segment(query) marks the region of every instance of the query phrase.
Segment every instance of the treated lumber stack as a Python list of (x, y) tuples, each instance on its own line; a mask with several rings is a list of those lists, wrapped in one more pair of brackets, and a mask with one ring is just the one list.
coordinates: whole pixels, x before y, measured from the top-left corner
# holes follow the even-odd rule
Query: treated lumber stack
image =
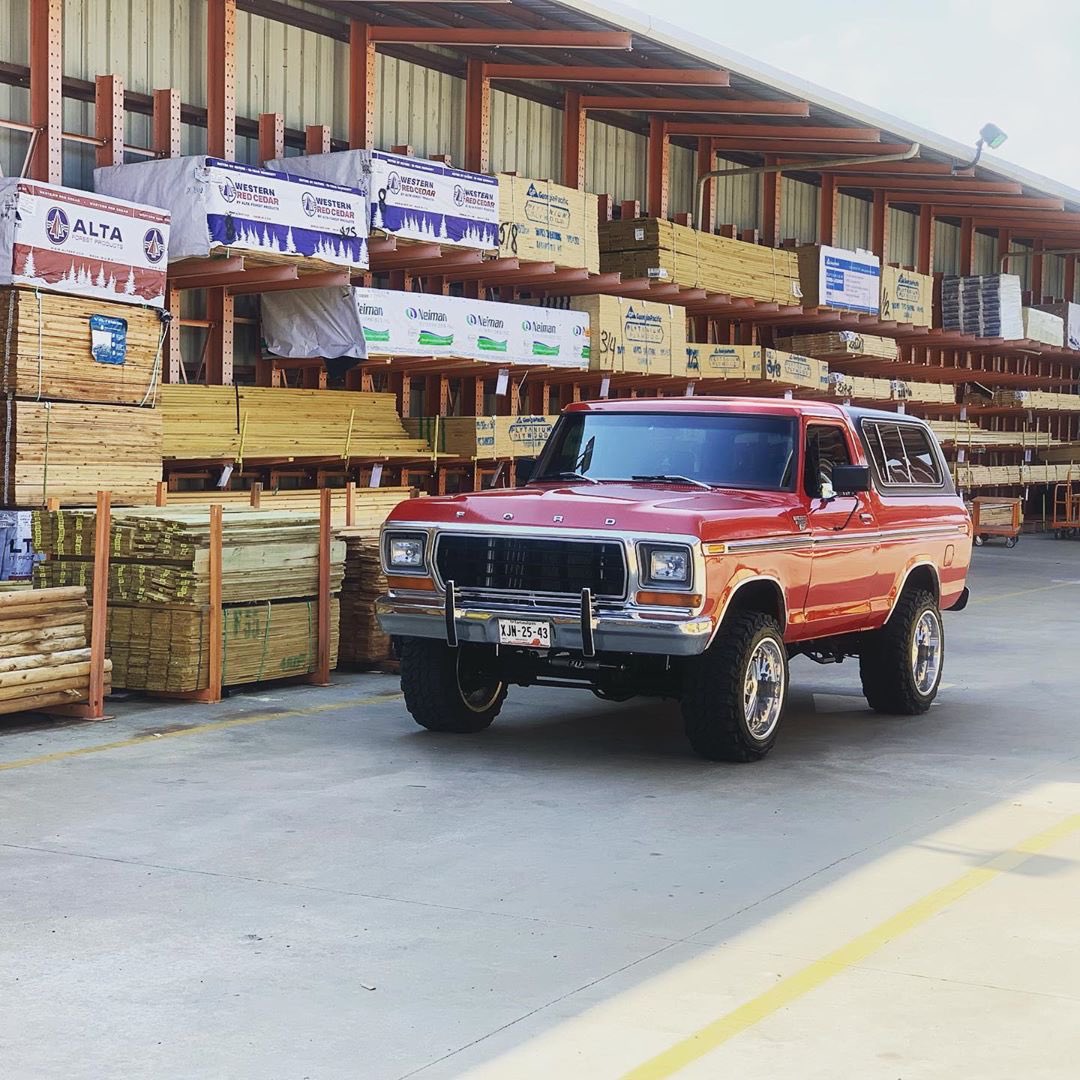
[(622, 272), (623, 279), (648, 278), (735, 296), (788, 305), (800, 303), (800, 293), (798, 258), (795, 253), (722, 237), (658, 219), (643, 218), (600, 224), (601, 272)]
[(798, 335), (778, 339), (777, 347), (784, 350), (827, 360), (842, 360), (846, 358), (879, 358), (894, 361), (898, 359), (899, 347), (894, 339), (861, 334), (850, 331), (833, 332)]
[(51, 497), (69, 505), (92, 503), (98, 490), (110, 490), (115, 504), (148, 502), (161, 475), (162, 419), (157, 409), (67, 402), (31, 401), (8, 398), (0, 415), (5, 468), (0, 493), (0, 501), (9, 506), (41, 506)]
[(163, 330), (159, 310), (85, 297), (10, 288), (0, 288), (0, 391), (20, 397), (124, 405), (153, 404), (160, 376), (160, 348)]
[(940, 442), (961, 447), (1001, 448), (1005, 447), (1038, 450), (1042, 453), (1048, 448), (1062, 445), (1058, 441), (1043, 431), (996, 431), (986, 429), (970, 421), (952, 420), (929, 420), (930, 424)]
[[(87, 634), (89, 615), (85, 591), (81, 588), (8, 591), (0, 595), (0, 713), (46, 709), (89, 701), (90, 652)], [(111, 665), (105, 661), (105, 691), (110, 689)]]
[(423, 439), (433, 454), (476, 460), (496, 460), (508, 458), (535, 458), (543, 448), (557, 419), (555, 415), (518, 415), (514, 416), (449, 417), (411, 418), (405, 421), (406, 428), (413, 434)]
[(408, 435), (397, 412), (394, 394), (281, 388), (163, 385), (159, 408), (163, 418), (162, 456), (169, 461), (336, 459), (340, 460), (425, 457), (428, 452), (425, 443)]
[[(296, 489), (259, 492), (257, 506), (252, 491), (187, 491), (167, 493), (167, 506), (172, 507), (189, 507), (219, 504), (224, 506), (279, 510), (307, 513), (317, 513), (320, 507), (321, 489)], [(413, 497), (413, 489), (405, 487), (368, 488), (356, 487), (352, 491), (353, 509), (353, 526), (377, 528), (400, 502)], [(332, 521), (335, 527), (345, 526), (347, 491), (339, 488), (331, 490), (331, 505)]]
[(549, 261), (561, 268), (584, 268), (594, 273), (600, 270), (600, 247), (597, 234), (598, 196), (547, 181), (506, 174), (499, 174), (499, 254), (503, 257), (516, 257), (523, 260)]
[(685, 307), (604, 295), (570, 298), (570, 309), (590, 316), (590, 370), (669, 375), (681, 368), (687, 343), (687, 320)]
[[(116, 662), (114, 682), (117, 686), (161, 692), (181, 692), (207, 688), (209, 675), (209, 513), (206, 509), (165, 507), (115, 510), (110, 533), (109, 616), (109, 649)], [(317, 663), (319, 517), (295, 511), (254, 510), (228, 507), (223, 512), (222, 544), (223, 668), (226, 685), (312, 672)], [(34, 545), (49, 558), (35, 567), (35, 583), (42, 586), (58, 583), (91, 585), (94, 548), (93, 514), (77, 511), (36, 511), (33, 517)], [(344, 541), (331, 541), (330, 590), (335, 603), (343, 577)], [(331, 612), (331, 657), (336, 656), (337, 606)]]
[(388, 587), (381, 566), (379, 534), (375, 531), (362, 529), (348, 529), (339, 534), (346, 542), (345, 576), (341, 595), (340, 660), (351, 664), (372, 665), (391, 659), (391, 639), (379, 627), (375, 614), (375, 601)]

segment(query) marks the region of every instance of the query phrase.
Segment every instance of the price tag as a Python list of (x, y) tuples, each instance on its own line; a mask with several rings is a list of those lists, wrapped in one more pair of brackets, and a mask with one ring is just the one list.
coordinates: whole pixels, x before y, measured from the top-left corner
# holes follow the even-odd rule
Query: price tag
[(687, 386), (685, 393), (685, 396), (690, 397), (694, 396), (696, 383), (694, 381), (690, 381)]
[(369, 488), (376, 488), (380, 487), (383, 468), (383, 463), (375, 463), (372, 468), (369, 484)]
[(496, 388), (495, 392), (497, 396), (504, 396), (508, 393), (509, 379), (509, 369), (500, 369), (498, 374)]
[(794, 395), (792, 390), (789, 389), (784, 391), (784, 400), (793, 400)]
[(967, 416), (967, 409), (966, 405), (962, 405), (960, 412), (960, 421), (966, 422), (968, 417)]
[(897, 405), (897, 413), (902, 415), (906, 414), (906, 406), (904, 402), (899, 402)]
[(959, 448), (957, 452), (957, 459), (958, 463), (964, 463), (966, 459), (966, 452), (964, 448)]
[(610, 377), (604, 376), (601, 382), (599, 396), (602, 400), (608, 398), (610, 393)]
[(233, 474), (234, 468), (233, 464), (229, 464), (224, 467), (217, 483), (217, 487), (223, 490), (227, 488)]

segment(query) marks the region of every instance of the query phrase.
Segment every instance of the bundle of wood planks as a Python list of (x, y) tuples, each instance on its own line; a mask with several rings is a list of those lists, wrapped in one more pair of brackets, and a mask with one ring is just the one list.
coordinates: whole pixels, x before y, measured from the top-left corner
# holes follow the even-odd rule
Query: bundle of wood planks
[(648, 278), (735, 296), (788, 305), (798, 305), (801, 296), (797, 255), (791, 251), (767, 247), (719, 236), (658, 219), (642, 218), (600, 224), (601, 272), (621, 272), (624, 279)]
[[(189, 507), (219, 504), (225, 506), (294, 511), (304, 513), (317, 513), (320, 507), (321, 489), (310, 489), (227, 491), (196, 491), (166, 492), (166, 504), (170, 507)], [(343, 488), (331, 489), (331, 505), (332, 521), (335, 527), (345, 527), (347, 516), (347, 501), (352, 499), (352, 525), (359, 527), (378, 528), (397, 504), (414, 496), (414, 489), (406, 487), (389, 487), (383, 488), (355, 487), (350, 491)]]
[(347, 529), (340, 534), (346, 542), (345, 576), (341, 594), (340, 651), (339, 655), (342, 662), (363, 665), (375, 665), (391, 658), (391, 639), (379, 627), (375, 613), (375, 600), (386, 591), (387, 582), (381, 566), (379, 533), (368, 529)]
[[(83, 588), (54, 589), (22, 590), (0, 594), (0, 713), (47, 709), (89, 701), (90, 650), (88, 646), (89, 611)], [(105, 691), (111, 688), (111, 664), (105, 661)]]
[(511, 458), (534, 458), (539, 454), (549, 437), (557, 416), (551, 415), (519, 415), (513, 416), (445, 417), (409, 418), (404, 424), (411, 433), (424, 440), (434, 456), (444, 455), (463, 459), (495, 460)]
[(162, 456), (169, 461), (335, 459), (339, 460), (425, 457), (429, 451), (423, 442), (408, 435), (397, 411), (394, 394), (343, 391), (256, 387), (213, 387), (169, 384), (162, 387), (160, 409), (163, 419)]
[(0, 392), (27, 398), (123, 405), (152, 405), (160, 382), (161, 351), (164, 329), (159, 310), (79, 296), (41, 292), (24, 288), (0, 287)]
[(854, 375), (844, 372), (830, 372), (830, 387), (832, 396), (839, 398), (879, 401), (910, 401), (914, 403), (955, 404), (955, 388), (950, 384), (941, 384), (888, 379)]
[(789, 351), (828, 360), (842, 360), (849, 357), (870, 357), (896, 361), (899, 355), (899, 347), (894, 339), (862, 334), (851, 331), (841, 331), (799, 335), (778, 339), (776, 347)]
[[(113, 679), (116, 686), (162, 692), (205, 689), (209, 679), (210, 528), (208, 507), (118, 509), (113, 515), (110, 536), (109, 608), (109, 651), (116, 661)], [(225, 507), (222, 528), (223, 673), (225, 685), (309, 673), (317, 666), (319, 515), (298, 512)], [(49, 557), (35, 567), (35, 585), (79, 584), (91, 589), (95, 528), (92, 513), (64, 510), (34, 512), (32, 526), (35, 548)], [(343, 580), (344, 541), (331, 540), (330, 589), (335, 601)], [(336, 655), (337, 607), (331, 611), (331, 656)]]
[(509, 174), (499, 174), (499, 252), (501, 256), (554, 263), (559, 268), (584, 268), (594, 273), (601, 269), (598, 236), (598, 200), (596, 195), (550, 182)]
[(91, 504), (99, 490), (111, 491), (114, 503), (143, 503), (152, 500), (162, 467), (162, 422), (160, 412), (154, 408), (62, 402), (19, 400), (9, 397), (0, 412), (5, 466), (0, 495), (4, 505), (41, 506), (53, 497), (68, 505)]

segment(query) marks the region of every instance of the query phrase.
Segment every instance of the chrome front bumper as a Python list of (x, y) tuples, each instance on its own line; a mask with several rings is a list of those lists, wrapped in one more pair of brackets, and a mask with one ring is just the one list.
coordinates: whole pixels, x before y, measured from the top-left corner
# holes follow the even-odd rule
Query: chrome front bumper
[(587, 613), (590, 605), (583, 603), (581, 611), (501, 608), (486, 604), (482, 608), (454, 602), (452, 595), (442, 605), (430, 594), (409, 594), (396, 592), (379, 598), (376, 605), (378, 621), (384, 632), (397, 636), (442, 639), (450, 644), (471, 643), (499, 645), (498, 618), (549, 622), (552, 627), (553, 649), (579, 651), (591, 656), (594, 652), (627, 653), (685, 656), (703, 653), (712, 637), (713, 623), (708, 617), (646, 612), (631, 608)]

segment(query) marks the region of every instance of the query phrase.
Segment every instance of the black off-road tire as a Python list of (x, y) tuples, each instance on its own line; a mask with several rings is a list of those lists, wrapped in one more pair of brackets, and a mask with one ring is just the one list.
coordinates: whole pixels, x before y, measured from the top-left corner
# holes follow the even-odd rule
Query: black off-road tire
[[(739, 611), (729, 614), (710, 648), (702, 655), (688, 659), (685, 667), (681, 708), (687, 737), (695, 752), (709, 760), (746, 763), (762, 759), (773, 746), (782, 722), (788, 686), (787, 654), (779, 624), (771, 617), (760, 612)], [(767, 637), (773, 638), (778, 646), (783, 675), (782, 700), (779, 716), (765, 738), (757, 738), (748, 727), (744, 704), (744, 687), (748, 664), (760, 642)]]
[[(889, 620), (883, 628), (866, 634), (860, 649), (860, 673), (863, 692), (871, 708), (882, 713), (896, 715), (919, 715), (928, 711), (936, 697), (942, 676), (945, 645), (944, 627), (935, 597), (924, 589), (908, 589), (901, 596)], [(919, 690), (912, 667), (911, 653), (915, 628), (926, 610), (937, 613), (940, 637), (941, 661), (932, 686), (925, 694)]]
[(501, 682), (480, 686), (470, 695), (467, 687), (463, 688), (459, 674), (469, 662), (468, 647), (452, 648), (437, 639), (402, 638), (400, 648), (400, 664), (401, 684), (406, 706), (416, 723), (430, 731), (469, 734), (485, 730), (499, 713), (507, 692), (506, 684)]

